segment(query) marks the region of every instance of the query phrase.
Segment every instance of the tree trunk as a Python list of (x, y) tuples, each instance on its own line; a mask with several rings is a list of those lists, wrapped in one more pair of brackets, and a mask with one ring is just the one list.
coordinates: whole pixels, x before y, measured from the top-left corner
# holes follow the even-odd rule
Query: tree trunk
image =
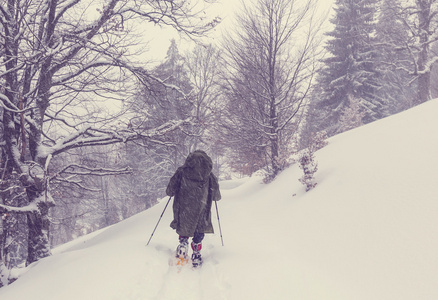
[(49, 239), (49, 232), (50, 222), (48, 216), (48, 210), (52, 206), (46, 203), (40, 202), (38, 206), (39, 206), (39, 212), (33, 212), (27, 214), (28, 233), (28, 255), (26, 265), (28, 265), (34, 262), (51, 255)]
[(418, 77), (418, 90), (417, 103), (415, 104), (420, 104), (425, 102), (431, 99), (430, 90), (430, 72), (426, 72), (428, 73), (422, 74)]
[(4, 258), (3, 254), (4, 244), (4, 239), (5, 233), (3, 229), (3, 221), (1, 213), (0, 215), (0, 288), (7, 284), (6, 280), (4, 279), (8, 270), (6, 268), (4, 265)]
[(277, 131), (278, 127), (278, 118), (276, 110), (276, 107), (274, 101), (276, 100), (272, 100), (271, 107), (270, 117), (271, 121), (271, 130), (270, 134), (271, 148), (271, 161), (272, 167), (273, 177), (276, 177), (280, 171), (279, 160), (279, 140)]
[(9, 280), (9, 270), (5, 267), (4, 263), (0, 260), (0, 288), (7, 285)]

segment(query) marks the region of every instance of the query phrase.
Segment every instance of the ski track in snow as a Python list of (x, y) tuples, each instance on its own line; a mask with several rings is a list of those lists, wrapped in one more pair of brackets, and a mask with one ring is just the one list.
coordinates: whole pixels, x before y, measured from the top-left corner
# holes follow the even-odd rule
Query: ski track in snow
[[(211, 254), (211, 250), (215, 248), (209, 244), (208, 248), (204, 246), (203, 253), (204, 262), (201, 268), (197, 269), (193, 269), (189, 260), (189, 264), (179, 269), (177, 266), (172, 266), (168, 264), (167, 268), (156, 294), (152, 299), (157, 300), (190, 299), (196, 300), (209, 299), (215, 300), (228, 299), (227, 295), (225, 293), (226, 289), (218, 278), (216, 266), (218, 263)], [(156, 246), (156, 249), (164, 253), (163, 260), (173, 258), (174, 250), (160, 246)], [(137, 294), (131, 299), (139, 299), (139, 295)], [(167, 262), (163, 261), (161, 262), (165, 264)]]
[(190, 262), (179, 270), (177, 266), (173, 266), (169, 265), (168, 260), (174, 255), (174, 250), (167, 247), (161, 244), (152, 245), (146, 252), (153, 251), (156, 260), (139, 263), (137, 274), (133, 274), (130, 280), (132, 284), (129, 289), (125, 289), (116, 294), (111, 298), (112, 300), (149, 299), (158, 300), (189, 299), (194, 300), (209, 299), (214, 300), (229, 299), (227, 291), (227, 283), (218, 274), (217, 266), (219, 263), (212, 254), (215, 250), (214, 246), (207, 244), (204, 246), (203, 253), (204, 262), (202, 267), (198, 269), (193, 269)]

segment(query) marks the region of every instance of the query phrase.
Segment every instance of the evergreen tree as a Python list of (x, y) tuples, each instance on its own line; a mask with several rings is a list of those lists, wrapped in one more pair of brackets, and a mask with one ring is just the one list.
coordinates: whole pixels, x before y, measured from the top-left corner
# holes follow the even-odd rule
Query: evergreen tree
[(376, 30), (376, 36), (378, 48), (379, 71), (380, 71), (382, 82), (381, 94), (387, 101), (384, 113), (390, 115), (406, 109), (412, 106), (412, 100), (415, 98), (416, 84), (407, 70), (412, 69), (412, 64), (409, 51), (405, 46), (409, 36), (405, 25), (402, 18), (402, 10), (400, 0), (382, 0)]
[(336, 15), (331, 21), (334, 25), (334, 30), (327, 34), (332, 38), (327, 42), (326, 49), (331, 55), (323, 61), (325, 65), (320, 75), (318, 86), (319, 95), (317, 97), (315, 106), (319, 130), (326, 130), (330, 136), (340, 132), (339, 120), (343, 111), (349, 104), (350, 96), (361, 100), (361, 108), (364, 112), (363, 122), (368, 123), (383, 117), (382, 113), (384, 102), (378, 95), (378, 80), (379, 76), (376, 65), (377, 52), (373, 48), (374, 41), (376, 9), (378, 0), (337, 0), (335, 9)]
[[(170, 120), (183, 120), (191, 117), (194, 105), (191, 96), (192, 86), (185, 67), (185, 59), (180, 53), (175, 40), (171, 40), (171, 44), (168, 50), (164, 61), (153, 70), (153, 75), (158, 79), (147, 87), (141, 87), (139, 94), (130, 104), (135, 116), (131, 121), (134, 127), (142, 128), (146, 130)], [(164, 153), (172, 153), (166, 161), (170, 164), (166, 167), (169, 171), (174, 170), (180, 165), (191, 150), (192, 137), (184, 132), (177, 130), (167, 135), (156, 139), (151, 143), (142, 145), (148, 148), (148, 151), (153, 151), (156, 155), (160, 156)], [(186, 127), (185, 132), (191, 132), (192, 128)]]
[(314, 175), (317, 171), (318, 169), (318, 165), (316, 161), (315, 162), (314, 152), (309, 149), (306, 149), (302, 151), (298, 160), (299, 166), (303, 171), (303, 175), (299, 180), (302, 184), (306, 186), (306, 192), (307, 192), (314, 188), (317, 184), (315, 181)]

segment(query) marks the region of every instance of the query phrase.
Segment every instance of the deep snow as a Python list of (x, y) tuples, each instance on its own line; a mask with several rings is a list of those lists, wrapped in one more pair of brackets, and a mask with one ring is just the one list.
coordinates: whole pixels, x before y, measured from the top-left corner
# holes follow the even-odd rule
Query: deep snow
[(294, 299), (298, 300), (317, 299), (355, 300), (398, 299), (438, 299), (438, 100), (433, 100), (410, 110), (331, 138), (328, 145), (315, 154), (319, 165), (316, 188), (307, 193), (298, 180), (302, 172), (296, 164), (286, 170), (272, 184), (264, 185), (258, 177), (230, 182), (221, 182), (222, 200), (218, 203), (225, 246), (221, 245), (216, 223), (216, 234), (207, 236), (204, 242), (204, 266), (198, 270), (184, 269), (179, 273), (167, 263), (177, 244), (177, 236), (168, 226), (171, 220), (171, 208), (167, 210), (149, 246), (145, 246), (168, 198), (163, 199), (157, 206), (111, 227), (81, 238), (55, 249), (54, 255), (30, 266), (16, 282), (0, 290), (0, 300), (32, 299), (36, 300), (183, 299)]

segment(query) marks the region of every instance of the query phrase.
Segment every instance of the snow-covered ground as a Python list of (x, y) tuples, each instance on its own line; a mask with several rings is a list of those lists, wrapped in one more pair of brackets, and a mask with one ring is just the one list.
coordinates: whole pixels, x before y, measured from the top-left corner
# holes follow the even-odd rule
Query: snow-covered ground
[(168, 199), (163, 199), (159, 205), (109, 228), (71, 242), (54, 250), (54, 255), (30, 266), (15, 283), (0, 290), (0, 300), (31, 299), (35, 300), (188, 299), (274, 299), (399, 300), (438, 299), (438, 100), (433, 100), (413, 109), (337, 136), (329, 140), (329, 145), (315, 154), (319, 164), (316, 188), (307, 193), (298, 181), (302, 171), (295, 165), (285, 171), (271, 184), (263, 185), (260, 178), (255, 177), (245, 180), (221, 183), (223, 199), (218, 203), (225, 247), (222, 247), (216, 224), (216, 234), (207, 236), (204, 242), (204, 266), (198, 270), (184, 269), (179, 273), (167, 263), (177, 244), (177, 236), (168, 226), (171, 220), (171, 207), (167, 210), (149, 246), (145, 245)]

